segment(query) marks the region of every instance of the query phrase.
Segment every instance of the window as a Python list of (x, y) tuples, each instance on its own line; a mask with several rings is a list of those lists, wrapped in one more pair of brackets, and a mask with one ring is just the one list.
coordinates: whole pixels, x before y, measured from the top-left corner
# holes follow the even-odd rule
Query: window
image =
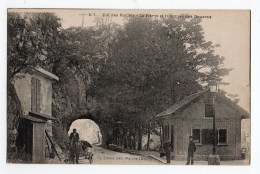
[[(213, 144), (214, 138), (214, 133), (212, 129), (203, 129), (202, 132), (202, 144)], [(218, 144), (227, 144), (227, 130), (225, 129), (220, 129), (216, 131), (217, 140)], [(195, 133), (193, 136), (195, 137)], [(194, 133), (194, 130), (193, 131)], [(194, 139), (195, 141), (195, 138)]]
[(40, 112), (40, 107), (41, 99), (40, 94), (41, 96), (41, 85), (40, 80), (36, 79), (37, 78), (32, 78), (31, 81), (31, 111), (34, 112)]
[(192, 132), (193, 139), (195, 143), (201, 143), (200, 138), (201, 140), (200, 135), (200, 129), (193, 129)]
[(225, 129), (219, 129), (218, 132), (218, 143), (221, 144), (226, 144), (227, 142), (227, 130)]
[(213, 144), (214, 138), (213, 130), (211, 129), (203, 129), (202, 132), (202, 144)]
[(213, 105), (209, 104), (205, 104), (205, 117), (213, 117)]

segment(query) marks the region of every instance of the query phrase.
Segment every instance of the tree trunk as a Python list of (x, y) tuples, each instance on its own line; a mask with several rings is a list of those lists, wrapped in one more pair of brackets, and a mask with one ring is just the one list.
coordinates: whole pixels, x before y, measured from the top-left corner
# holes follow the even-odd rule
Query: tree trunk
[(142, 134), (141, 125), (138, 129), (138, 150), (142, 150)]
[(136, 133), (134, 133), (133, 136), (133, 149), (136, 150)]
[(148, 130), (147, 143), (147, 151), (149, 151), (150, 137), (150, 123), (148, 126)]
[(123, 142), (123, 146), (126, 150), (127, 148), (127, 136), (126, 131), (127, 130), (123, 129), (123, 137), (122, 135)]
[(132, 141), (131, 136), (132, 138), (132, 132), (131, 130), (128, 138), (128, 144), (130, 149), (133, 149), (132, 145)]

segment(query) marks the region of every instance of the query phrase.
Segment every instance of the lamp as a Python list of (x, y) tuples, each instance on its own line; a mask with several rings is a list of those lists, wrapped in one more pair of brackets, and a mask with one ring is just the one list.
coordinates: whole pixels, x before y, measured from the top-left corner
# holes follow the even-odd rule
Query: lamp
[(218, 89), (218, 85), (216, 81), (210, 81), (208, 84), (210, 92), (213, 93), (217, 93)]

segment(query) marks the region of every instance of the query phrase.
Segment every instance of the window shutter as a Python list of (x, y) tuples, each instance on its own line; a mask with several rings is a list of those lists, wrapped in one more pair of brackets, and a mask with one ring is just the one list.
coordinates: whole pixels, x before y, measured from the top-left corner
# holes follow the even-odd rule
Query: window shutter
[(36, 82), (36, 87), (37, 85), (36, 91), (37, 95), (36, 93), (36, 104), (37, 102), (36, 107), (36, 112), (40, 112), (41, 97), (41, 85), (40, 80), (37, 79)]
[(34, 112), (36, 111), (36, 91), (35, 93), (36, 87), (36, 80), (37, 79), (33, 78), (31, 80), (31, 111)]

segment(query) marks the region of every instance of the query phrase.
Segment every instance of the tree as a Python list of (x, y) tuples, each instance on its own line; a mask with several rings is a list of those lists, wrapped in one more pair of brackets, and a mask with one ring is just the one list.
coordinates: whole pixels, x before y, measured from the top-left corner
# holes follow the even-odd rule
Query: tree
[(53, 57), (53, 46), (57, 44), (59, 35), (59, 31), (61, 27), (60, 19), (51, 13), (24, 13), (23, 15), (18, 13), (8, 13), (8, 37), (7, 58), (8, 81), (11, 82), (16, 75), (19, 74), (29, 72), (29, 73), (37, 66), (45, 66), (46, 69), (50, 69)]
[[(214, 54), (214, 47), (219, 46), (205, 40), (203, 30), (200, 24), (201, 19), (172, 18), (160, 20), (155, 20), (147, 18), (137, 18), (130, 18), (123, 27), (115, 35), (110, 47), (111, 51), (110, 56), (100, 70), (99, 76), (94, 80), (101, 93), (103, 100), (109, 101), (108, 108), (117, 118), (120, 113), (123, 120), (131, 125), (136, 123), (139, 130), (139, 147), (141, 141), (142, 133), (150, 132), (150, 123), (155, 121), (154, 116), (180, 99), (203, 88), (202, 84), (209, 80), (214, 79), (221, 82), (221, 77), (227, 74), (230, 70), (222, 67), (224, 58), (218, 55)], [(204, 68), (210, 68), (211, 72), (200, 71)], [(133, 117), (133, 112), (136, 113)]]

